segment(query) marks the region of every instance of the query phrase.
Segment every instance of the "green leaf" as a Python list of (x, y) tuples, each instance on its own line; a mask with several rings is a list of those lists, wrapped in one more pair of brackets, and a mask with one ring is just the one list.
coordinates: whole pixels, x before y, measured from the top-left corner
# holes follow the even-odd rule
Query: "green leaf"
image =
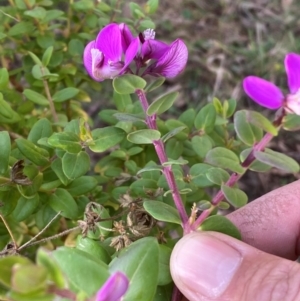
[(145, 172), (157, 171), (162, 172), (162, 167), (158, 165), (154, 165), (156, 166), (149, 166), (139, 170), (137, 173), (137, 175), (138, 175)]
[(89, 145), (89, 147), (92, 151), (97, 152), (103, 152), (119, 143), (124, 139), (126, 135), (125, 131), (117, 127), (104, 127), (106, 128), (102, 128), (96, 129), (91, 132), (93, 139), (94, 139), (93, 144)]
[(32, 34), (33, 31), (34, 33), (35, 28), (34, 24), (32, 22), (28, 22), (22, 21), (18, 23), (17, 23), (9, 29), (8, 34), (10, 36), (22, 35), (27, 34)]
[(130, 186), (131, 193), (138, 196), (142, 196), (146, 197), (147, 196), (147, 192), (151, 191), (154, 193), (157, 189), (157, 182), (153, 180), (149, 179), (137, 179), (139, 180), (135, 180)]
[(126, 112), (128, 107), (132, 105), (132, 100), (130, 95), (128, 94), (120, 94), (115, 91), (114, 91), (113, 95), (113, 99), (115, 103), (117, 110), (121, 112)]
[(31, 129), (28, 136), (28, 140), (34, 143), (35, 144), (37, 144), (38, 140), (45, 137), (49, 137), (52, 133), (52, 126), (49, 120), (45, 118), (42, 118), (35, 123)]
[(145, 301), (152, 301), (155, 294), (158, 279), (159, 267), (159, 251), (157, 239), (153, 237), (145, 237), (133, 243), (128, 247), (117, 257), (110, 263), (109, 271), (112, 272), (120, 271), (126, 274), (130, 281), (129, 289), (123, 297), (123, 301), (130, 301), (134, 300)]
[[(54, 217), (56, 214), (56, 213), (48, 204), (44, 204), (46, 205), (41, 206), (37, 212), (35, 216), (35, 220), (36, 224), (39, 229), (43, 229)], [(48, 203), (48, 196), (46, 199)]]
[(127, 135), (127, 139), (131, 142), (137, 144), (152, 144), (154, 140), (159, 140), (161, 135), (159, 131), (150, 129), (142, 129), (144, 130), (139, 130), (131, 133)]
[(46, 67), (49, 63), (53, 53), (53, 48), (54, 50), (53, 46), (51, 46), (47, 48), (44, 53), (42, 58), (42, 62), (43, 66), (45, 66)]
[(284, 154), (277, 152), (274, 151), (266, 148), (264, 152), (258, 151), (254, 151), (254, 157), (259, 161), (264, 163), (282, 170), (289, 173), (295, 173), (299, 172), (299, 164), (293, 159)]
[(0, 131), (0, 170), (0, 174), (4, 174), (7, 170), (9, 165), (9, 160), (11, 149), (11, 143), (9, 133), (6, 131)]
[(259, 113), (255, 111), (246, 110), (246, 120), (257, 127), (262, 129), (267, 132), (275, 136), (278, 134), (278, 131), (274, 125), (265, 117)]
[(173, 104), (178, 96), (179, 93), (177, 92), (171, 92), (167, 94), (160, 97), (151, 103), (146, 112), (148, 116), (153, 116), (151, 115), (157, 114), (158, 115), (163, 113), (169, 109)]
[(172, 131), (176, 129), (181, 127), (185, 127), (185, 128), (184, 130), (177, 132), (175, 136), (174, 137), (178, 140), (182, 141), (186, 141), (188, 138), (189, 129), (187, 128), (186, 127), (186, 125), (179, 120), (173, 119), (168, 119), (165, 123), (165, 125), (169, 131)]
[[(295, 131), (300, 129), (300, 116), (296, 114), (287, 114), (283, 119), (283, 128), (286, 130), (291, 131)], [(1, 84), (0, 87), (1, 89)]]
[(165, 146), (166, 152), (168, 158), (176, 159), (180, 157), (182, 155), (183, 151), (183, 143), (174, 138), (172, 140), (172, 138), (167, 141)]
[(227, 182), (230, 176), (226, 171), (220, 168), (210, 168), (206, 174), (206, 175), (209, 180), (210, 181), (218, 185), (222, 185), (222, 184)]
[(150, 200), (152, 201), (144, 201), (143, 205), (145, 210), (153, 217), (158, 220), (173, 223), (180, 224), (181, 226), (181, 221), (177, 210), (173, 207), (167, 204), (160, 201), (154, 201)]
[(0, 274), (0, 284), (8, 288), (9, 289), (11, 289), (11, 280), (13, 273), (13, 267), (16, 266), (25, 266), (31, 264), (30, 260), (28, 258), (15, 255), (11, 255), (13, 256), (9, 256), (0, 258), (0, 267), (1, 265)]
[(163, 77), (159, 77), (155, 79), (154, 78), (154, 82), (153, 80), (145, 89), (145, 92), (149, 93), (150, 92), (156, 89), (162, 85), (165, 81), (165, 78)]
[(66, 176), (63, 171), (62, 166), (62, 160), (60, 158), (56, 158), (51, 164), (51, 167), (52, 169), (55, 173), (59, 179), (64, 185), (68, 185), (68, 184), (70, 181)]
[(63, 102), (72, 98), (78, 94), (79, 93), (79, 89), (73, 87), (69, 87), (64, 89), (63, 89), (55, 93), (52, 97), (54, 102)]
[(262, 129), (252, 124), (247, 121), (247, 112), (246, 110), (243, 110), (236, 112), (234, 116), (234, 127), (237, 134), (240, 140), (246, 144), (250, 146), (252, 146), (261, 140), (263, 134)]
[(157, 9), (159, 4), (159, 0), (148, 0), (146, 4), (146, 8), (145, 8), (148, 13), (150, 14), (155, 13)]
[(223, 216), (219, 215), (214, 215), (209, 217), (203, 222), (199, 228), (203, 231), (214, 231), (226, 234), (235, 238), (241, 240), (241, 235), (238, 229), (230, 220)]
[(111, 261), (111, 259), (108, 253), (104, 247), (102, 245), (100, 241), (95, 240), (88, 237), (83, 238), (80, 234), (77, 238), (76, 244), (76, 248), (85, 252), (86, 252), (91, 255), (107, 264)]
[(206, 200), (202, 200), (197, 203), (197, 207), (198, 209), (203, 211), (211, 208), (212, 206), (211, 202), (210, 202)]
[(35, 79), (40, 80), (44, 79), (51, 75), (47, 67), (41, 66), (36, 64), (36, 65), (33, 66), (32, 71), (32, 75)]
[(65, 153), (62, 159), (62, 168), (64, 173), (67, 177), (68, 179), (72, 180), (76, 179), (85, 174), (89, 171), (90, 167), (90, 158), (88, 154), (84, 151), (82, 151), (76, 154), (69, 153)]
[(46, 10), (44, 8), (40, 7), (36, 6), (38, 7), (34, 7), (32, 10), (28, 10), (24, 12), (24, 15), (30, 16), (30, 17), (41, 20), (45, 18), (46, 14)]
[(41, 94), (32, 90), (28, 89), (25, 89), (23, 92), (23, 93), (27, 99), (28, 99), (34, 103), (40, 105), (44, 106), (48, 106), (49, 104), (49, 102), (47, 98)]
[(61, 132), (59, 133), (55, 133), (48, 138), (48, 144), (56, 148), (62, 149), (70, 153), (78, 153), (81, 151), (82, 147), (80, 143), (80, 139), (79, 136), (74, 133), (70, 132)]
[[(55, 43), (55, 36), (50, 33), (51, 32), (45, 32), (47, 33), (39, 34), (37, 36), (36, 41), (38, 45), (42, 48), (47, 49), (47, 48), (50, 49)], [(46, 58), (47, 60), (46, 56), (50, 55), (49, 51), (45, 57), (46, 52), (45, 52), (42, 59), (43, 66), (47, 66), (49, 62), (47, 64)], [(50, 58), (51, 60), (52, 55), (52, 53)], [(44, 60), (45, 58), (45, 62)]]
[[(0, 199), (2, 203), (2, 205), (0, 208), (0, 214), (4, 216), (4, 217), (9, 215), (13, 211), (17, 204), (20, 194), (17, 189), (11, 189), (7, 191), (0, 191)], [(0, 270), (1, 272), (1, 268)]]
[(211, 150), (213, 146), (212, 141), (207, 135), (202, 135), (204, 136), (194, 136), (192, 139), (192, 147), (193, 149), (196, 153), (198, 155), (202, 158), (206, 158), (205, 157), (210, 150)]
[(140, 114), (136, 114), (120, 113), (116, 113), (112, 115), (118, 120), (121, 121), (125, 121), (134, 122), (139, 121), (145, 123), (145, 117), (144, 113)]
[(109, 276), (108, 269), (106, 265), (100, 260), (89, 254), (81, 250), (75, 248), (61, 247), (53, 251), (52, 255), (57, 262), (63, 272), (66, 276), (71, 285), (84, 292), (90, 297), (94, 295), (105, 282)]
[(211, 164), (224, 169), (227, 169), (240, 174), (244, 173), (244, 168), (240, 165), (239, 160), (239, 159), (236, 154), (229, 150), (225, 148), (221, 147), (216, 147), (208, 152), (206, 157), (206, 161)]
[(19, 115), (11, 108), (10, 104), (3, 99), (3, 96), (1, 92), (0, 94), (0, 108), (1, 106), (0, 115), (0, 124), (1, 122), (6, 123), (12, 123), (16, 122), (20, 120)]
[(228, 99), (230, 100), (225, 100), (224, 103), (224, 114), (226, 118), (227, 118), (231, 117), (234, 113), (236, 108), (237, 102), (235, 99)]
[(70, 55), (74, 57), (82, 55), (84, 50), (84, 46), (83, 42), (79, 39), (71, 39), (68, 45), (68, 51)]
[(0, 89), (3, 89), (7, 88), (9, 81), (9, 74), (6, 68), (1, 68), (0, 71)]
[(52, 258), (52, 252), (47, 250), (43, 248), (39, 248), (37, 252), (36, 260), (38, 265), (41, 266), (45, 267), (47, 270), (48, 277), (53, 281), (58, 288), (63, 288), (66, 286), (66, 282), (64, 278), (64, 276), (58, 265)]
[(64, 15), (64, 11), (58, 10), (56, 9), (52, 9), (54, 10), (47, 10), (46, 17), (42, 20), (42, 24), (43, 22), (44, 24), (50, 22), (48, 21), (54, 20), (63, 19), (60, 17)]
[(239, 208), (247, 204), (248, 198), (246, 194), (241, 190), (237, 188), (230, 187), (222, 184), (221, 189), (226, 199), (230, 204), (236, 208)]
[(39, 60), (39, 56), (38, 58), (33, 52), (28, 51), (28, 53), (34, 62), (35, 62), (37, 66), (41, 67), (42, 65), (42, 63), (40, 59)]
[(191, 131), (194, 125), (194, 122), (196, 114), (195, 110), (192, 108), (189, 109), (185, 111), (180, 115), (178, 120), (185, 124)]
[[(271, 168), (271, 166), (267, 164), (257, 161), (259, 160), (254, 160), (251, 164), (249, 168), (250, 170), (258, 172), (265, 172), (270, 170)], [(252, 151), (252, 148), (250, 148), (243, 150), (240, 154), (240, 158), (241, 162), (244, 162), (245, 160)]]
[(94, 5), (93, 2), (92, 2), (88, 0), (80, 0), (78, 1), (77, 1), (73, 3), (72, 2), (72, 7), (76, 10), (81, 11), (85, 11), (94, 9)]
[(159, 245), (159, 268), (158, 281), (157, 285), (166, 285), (172, 282), (172, 280), (170, 272), (170, 260), (172, 249), (164, 245), (160, 244)]
[(170, 131), (161, 138), (163, 142), (165, 142), (169, 139), (173, 137), (179, 133), (187, 128), (186, 126), (181, 126), (179, 127), (178, 127)]
[(216, 119), (216, 112), (215, 108), (213, 104), (208, 104), (202, 108), (196, 116), (195, 121), (194, 119), (194, 124), (197, 130), (202, 130), (206, 133), (211, 133), (209, 132), (213, 131)]
[(23, 155), (32, 162), (39, 166), (44, 166), (48, 164), (49, 162), (49, 153), (44, 149), (37, 146), (33, 143), (23, 138), (17, 138), (15, 141), (17, 145), (18, 148)]
[(18, 222), (20, 222), (24, 220), (30, 216), (35, 210), (38, 207), (39, 203), (39, 198), (38, 194), (34, 194), (36, 195), (32, 198), (27, 199), (22, 196), (19, 199), (17, 205), (14, 210), (13, 213), (13, 218)]
[(75, 201), (71, 195), (67, 190), (61, 188), (57, 188), (55, 192), (50, 196), (48, 204), (52, 207), (51, 208), (57, 212), (61, 211), (61, 215), (67, 218), (74, 219), (79, 216), (78, 215), (78, 207)]
[(83, 176), (76, 179), (70, 184), (66, 187), (66, 188), (71, 195), (73, 196), (77, 196), (85, 194), (93, 190), (97, 185), (97, 181), (94, 177), (90, 176)]
[(115, 91), (120, 94), (130, 94), (135, 93), (135, 91), (139, 89), (143, 89), (146, 85), (146, 81), (140, 77), (135, 75), (130, 74), (126, 74), (124, 75), (113, 79), (113, 86)]
[(176, 160), (170, 159), (162, 164), (162, 166), (166, 166), (179, 165), (187, 165), (188, 163), (188, 161), (180, 158)]
[(46, 289), (47, 274), (47, 270), (42, 266), (38, 266), (31, 263), (27, 265), (18, 265), (14, 266), (11, 282), (12, 284), (12, 290), (15, 292), (25, 294), (36, 292), (41, 289)]
[(130, 1), (129, 6), (130, 10), (132, 15), (133, 15), (134, 18), (139, 19), (140, 17), (142, 18), (146, 17), (145, 16), (142, 11), (142, 9), (137, 3), (131, 2)]
[(193, 165), (190, 170), (189, 175), (191, 177), (192, 183), (196, 185), (198, 187), (206, 187), (214, 185), (214, 183), (209, 180), (206, 175), (210, 169), (215, 168), (210, 165), (203, 163), (199, 163), (194, 165)]

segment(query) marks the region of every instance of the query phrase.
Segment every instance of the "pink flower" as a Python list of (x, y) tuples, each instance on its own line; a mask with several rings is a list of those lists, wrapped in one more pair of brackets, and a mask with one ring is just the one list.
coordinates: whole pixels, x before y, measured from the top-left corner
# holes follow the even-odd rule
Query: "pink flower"
[(90, 42), (85, 48), (83, 56), (84, 65), (87, 71), (92, 78), (97, 81), (102, 81), (105, 79), (111, 79), (125, 73), (134, 73), (128, 66), (134, 61), (136, 65), (135, 72), (138, 75), (143, 68), (142, 75), (163, 76), (169, 78), (173, 78), (183, 71), (186, 65), (188, 56), (188, 51), (186, 46), (182, 40), (178, 39), (173, 42), (169, 45), (161, 41), (155, 39), (155, 32), (151, 29), (146, 30), (137, 37), (133, 36), (128, 26), (123, 23), (119, 24), (112, 23), (103, 28), (99, 33), (96, 40)]
[(122, 296), (126, 293), (127, 290), (129, 285), (129, 281), (126, 275), (120, 272), (115, 272), (117, 273), (112, 274), (97, 293), (95, 301), (120, 301)]
[(99, 33), (96, 40), (90, 42), (85, 48), (83, 58), (84, 65), (87, 71), (92, 78), (97, 81), (102, 81), (106, 79), (111, 79), (126, 71), (126, 70), (138, 52), (139, 46), (139, 38), (132, 38), (129, 28), (124, 24), (117, 25), (119, 24), (112, 23), (103, 28)]
[(290, 93), (285, 97), (279, 87), (272, 83), (264, 79), (254, 76), (249, 76), (244, 79), (243, 83), (243, 87), (247, 95), (260, 105), (267, 108), (272, 109), (278, 109), (283, 106), (287, 112), (292, 112), (296, 114), (300, 115), (300, 55), (294, 53), (290, 53), (286, 55), (284, 62), (288, 80), (288, 84)]

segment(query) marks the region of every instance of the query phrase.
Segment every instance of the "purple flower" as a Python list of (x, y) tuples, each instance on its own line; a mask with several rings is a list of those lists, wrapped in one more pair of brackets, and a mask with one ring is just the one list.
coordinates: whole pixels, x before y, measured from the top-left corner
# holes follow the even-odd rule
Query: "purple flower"
[(99, 33), (96, 40), (90, 42), (85, 48), (83, 56), (84, 65), (87, 71), (92, 78), (97, 81), (102, 81), (105, 79), (111, 79), (125, 73), (135, 73), (128, 67), (134, 61), (136, 65), (135, 74), (139, 75), (141, 70), (142, 75), (163, 76), (168, 78), (172, 78), (178, 75), (186, 66), (188, 55), (188, 51), (186, 46), (182, 40), (178, 39), (169, 45), (161, 41), (155, 39), (155, 33), (153, 29), (146, 30), (137, 37), (133, 36), (128, 26), (123, 23), (119, 24), (112, 23), (103, 28)]
[(126, 275), (120, 272), (116, 272), (110, 276), (98, 292), (97, 292), (95, 301), (117, 301), (121, 300), (121, 297), (125, 294), (127, 290), (129, 285), (129, 281)]
[(140, 55), (143, 62), (146, 62), (150, 60), (156, 60), (144, 71), (143, 75), (149, 74), (155, 76), (163, 76), (169, 78), (175, 77), (182, 72), (186, 65), (188, 57), (188, 51), (186, 46), (182, 40), (178, 39), (168, 45), (163, 42), (154, 39), (155, 37), (155, 32), (149, 29), (144, 32), (144, 41), (140, 36), (141, 43), (142, 41), (141, 55)]
[(243, 87), (247, 95), (260, 105), (267, 108), (272, 109), (278, 109), (283, 106), (287, 112), (291, 112), (300, 115), (300, 55), (294, 53), (290, 53), (286, 55), (284, 62), (288, 80), (288, 84), (290, 92), (287, 96), (284, 96), (280, 89), (274, 84), (268, 81), (258, 77), (254, 76), (249, 76), (244, 79), (243, 83)]
[(128, 67), (138, 52), (140, 42), (138, 38), (133, 38), (129, 29), (125, 24), (119, 24), (112, 23), (103, 28), (99, 33), (96, 40), (90, 42), (85, 48), (83, 58), (84, 65), (87, 71), (92, 78), (97, 81), (102, 81), (106, 79), (111, 79), (125, 72)]

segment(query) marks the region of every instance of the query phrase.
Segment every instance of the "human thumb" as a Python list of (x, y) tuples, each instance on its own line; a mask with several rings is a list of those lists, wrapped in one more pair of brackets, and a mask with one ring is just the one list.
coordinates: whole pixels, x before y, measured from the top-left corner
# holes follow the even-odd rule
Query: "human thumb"
[(194, 232), (183, 237), (176, 245), (172, 253), (171, 260), (171, 273), (174, 281), (178, 288), (185, 296), (190, 301), (208, 300), (221, 301), (229, 300), (238, 301), (258, 300), (271, 301), (282, 300), (289, 301), (300, 300), (300, 269), (299, 264), (270, 254), (265, 253), (229, 236), (220, 233), (212, 232)]

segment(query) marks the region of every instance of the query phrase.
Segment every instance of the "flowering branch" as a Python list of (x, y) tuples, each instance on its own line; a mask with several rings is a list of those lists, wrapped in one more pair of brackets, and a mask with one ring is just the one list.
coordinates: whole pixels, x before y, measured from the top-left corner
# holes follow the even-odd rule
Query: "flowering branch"
[[(254, 152), (257, 151), (263, 151), (267, 144), (271, 141), (274, 136), (267, 132), (260, 142), (253, 146), (252, 150), (251, 151), (246, 158), (241, 164), (241, 165), (245, 170), (246, 171), (250, 166), (256, 158), (255, 159)], [(210, 213), (224, 198), (224, 194), (220, 189), (219, 191), (214, 197), (211, 202), (213, 206), (210, 209), (203, 211), (197, 219), (192, 226), (192, 229), (195, 230), (202, 224), (205, 219)], [(226, 183), (225, 184), (226, 186), (233, 187), (237, 182), (243, 175), (244, 174), (232, 173), (230, 177)], [(282, 124), (283, 118), (285, 116), (285, 112), (283, 109), (281, 113), (272, 124), (278, 128), (279, 129), (280, 128)]]
[[(163, 164), (168, 161), (165, 150), (163, 142), (160, 138), (159, 140), (154, 140), (153, 143), (154, 146), (159, 159), (163, 167), (163, 174), (164, 174), (170, 189), (172, 192), (172, 196), (176, 207), (179, 213), (183, 225), (184, 233), (190, 232), (190, 226), (188, 220), (188, 216), (184, 207), (183, 202), (180, 195), (171, 166), (164, 166)], [(140, 101), (144, 111), (146, 113), (149, 105), (144, 90), (138, 89), (136, 93)], [(157, 129), (156, 120), (156, 116), (155, 114), (151, 116), (146, 115), (146, 123), (148, 128), (156, 130)]]

